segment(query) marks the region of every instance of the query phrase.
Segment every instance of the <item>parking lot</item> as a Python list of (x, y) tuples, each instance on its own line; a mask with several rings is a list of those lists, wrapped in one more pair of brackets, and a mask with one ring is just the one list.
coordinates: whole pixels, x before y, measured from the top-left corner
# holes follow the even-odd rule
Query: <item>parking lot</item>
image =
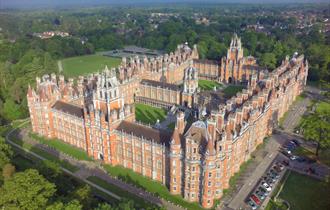
[(245, 200), (246, 205), (243, 209), (252, 209), (254, 210), (262, 206), (264, 202), (267, 204), (269, 200), (272, 193), (282, 178), (285, 173), (285, 165), (289, 164), (288, 163), (287, 160), (279, 161), (280, 157), (277, 157), (276, 159), (266, 171), (264, 174), (258, 181), (251, 192)]

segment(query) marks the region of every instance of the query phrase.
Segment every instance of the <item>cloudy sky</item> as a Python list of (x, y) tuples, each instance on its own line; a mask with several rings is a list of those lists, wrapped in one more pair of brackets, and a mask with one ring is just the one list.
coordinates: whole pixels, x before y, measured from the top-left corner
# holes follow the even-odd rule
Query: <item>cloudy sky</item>
[(202, 3), (291, 3), (295, 2), (304, 3), (329, 2), (329, 0), (119, 0), (62, 0), (0, 0), (0, 8), (17, 7), (36, 7), (34, 6), (47, 7), (69, 5), (80, 5), (82, 6), (108, 4), (121, 4), (156, 3), (171, 3), (178, 2), (183, 3), (187, 2)]

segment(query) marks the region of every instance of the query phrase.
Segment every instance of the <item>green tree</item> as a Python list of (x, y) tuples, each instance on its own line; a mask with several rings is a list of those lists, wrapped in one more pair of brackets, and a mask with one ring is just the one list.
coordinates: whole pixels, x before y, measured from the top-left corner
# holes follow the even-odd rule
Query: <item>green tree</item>
[(321, 148), (329, 148), (330, 146), (330, 110), (326, 110), (328, 111), (320, 112), (316, 112), (309, 115), (303, 118), (301, 123), (300, 126), (302, 129), (304, 137), (306, 140), (310, 140), (316, 142), (317, 144), (316, 152), (316, 156), (318, 156), (320, 147)]
[(5, 165), (10, 162), (11, 158), (12, 158), (13, 152), (10, 146), (6, 143), (4, 138), (2, 137), (0, 137), (0, 171), (4, 166)]
[(261, 57), (259, 62), (261, 66), (265, 67), (272, 70), (273, 69), (275, 69), (276, 65), (276, 59), (275, 54), (271, 53), (263, 53)]
[(37, 210), (45, 208), (48, 202), (49, 198), (53, 196), (56, 190), (55, 185), (49, 182), (34, 169), (29, 169), (25, 171), (17, 173), (11, 178), (5, 181), (3, 185), (0, 189), (0, 207), (7, 209), (12, 209), (14, 208), (30, 210)]

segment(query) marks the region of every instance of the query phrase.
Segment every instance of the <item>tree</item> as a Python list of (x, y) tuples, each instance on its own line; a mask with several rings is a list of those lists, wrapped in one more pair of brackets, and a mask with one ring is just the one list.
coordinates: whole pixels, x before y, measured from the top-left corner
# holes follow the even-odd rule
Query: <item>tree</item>
[(55, 185), (47, 181), (44, 177), (39, 174), (37, 170), (31, 169), (25, 170), (27, 171), (17, 173), (11, 178), (5, 181), (3, 185), (0, 189), (0, 207), (6, 209), (19, 208), (17, 209), (35, 210), (44, 209), (46, 206), (49, 198), (53, 196), (56, 190)]
[(8, 98), (5, 102), (4, 105), (3, 109), (1, 114), (3, 115), (5, 119), (9, 120), (13, 120), (21, 118), (23, 114), (21, 111), (21, 106), (18, 104), (17, 104), (12, 100)]
[(300, 125), (303, 131), (304, 138), (307, 140), (315, 141), (317, 144), (316, 152), (316, 156), (318, 156), (320, 147), (321, 148), (329, 148), (330, 146), (330, 110), (326, 110), (328, 111), (320, 112), (316, 112), (304, 117)]
[(276, 65), (276, 59), (275, 54), (271, 53), (266, 53), (262, 54), (262, 55), (260, 59), (260, 65), (269, 69), (275, 69)]
[(10, 162), (10, 160), (13, 154), (13, 151), (12, 151), (10, 146), (9, 145), (5, 143), (5, 139), (2, 137), (0, 137), (0, 171), (4, 166), (5, 165)]
[(11, 165), (13, 164), (8, 163), (4, 165), (2, 169), (2, 175), (5, 180), (10, 178), (15, 172), (15, 166)]

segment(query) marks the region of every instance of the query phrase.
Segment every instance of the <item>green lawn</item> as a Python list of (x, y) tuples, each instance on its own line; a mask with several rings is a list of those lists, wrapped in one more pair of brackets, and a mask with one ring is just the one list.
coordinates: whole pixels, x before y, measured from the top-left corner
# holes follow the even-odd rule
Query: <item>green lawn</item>
[(11, 138), (12, 141), (17, 144), (28, 150), (37, 154), (50, 161), (52, 161), (59, 164), (61, 166), (73, 172), (77, 171), (78, 169), (77, 167), (72, 165), (68, 162), (64, 160), (61, 160), (57, 157), (50, 154), (46, 152), (45, 151), (33, 146), (32, 145), (25, 142), (20, 139), (15, 138)]
[(120, 166), (116, 166), (104, 165), (104, 167), (110, 175), (117, 177), (123, 180), (128, 183), (132, 183), (134, 185), (142, 188), (150, 192), (160, 196), (165, 199), (172, 202), (173, 203), (178, 204), (188, 209), (193, 210), (202, 210), (203, 208), (197, 203), (190, 203), (184, 200), (181, 196), (177, 195), (171, 195), (167, 187), (158, 182), (152, 180), (148, 178), (136, 173), (129, 169)]
[(217, 88), (222, 86), (223, 85), (215, 81), (205, 80), (198, 80), (198, 87), (200, 87), (202, 91), (203, 90), (213, 90), (215, 86), (216, 88), (217, 86)]
[(83, 160), (88, 161), (92, 160), (92, 158), (88, 156), (86, 152), (78, 148), (64, 142), (60, 140), (56, 139), (47, 139), (36, 134), (30, 134), (31, 137), (36, 140), (51, 147), (56, 149), (57, 150), (67, 154), (79, 160)]
[(87, 55), (83, 56), (80, 56), (63, 59), (62, 62), (63, 70), (65, 75), (69, 77), (73, 77), (86, 74), (103, 70), (105, 68), (106, 64), (110, 70), (111, 67), (116, 67), (121, 63), (121, 59), (99, 55)]
[(232, 85), (228, 86), (223, 90), (226, 97), (231, 97), (235, 95), (237, 94), (235, 93), (242, 91), (242, 89), (245, 87), (243, 86)]
[(144, 123), (154, 125), (157, 121), (158, 118), (160, 122), (164, 120), (166, 118), (167, 112), (165, 109), (153, 107), (148, 105), (142, 104), (137, 103), (136, 105), (135, 103), (135, 110), (136, 120)]
[(320, 113), (320, 112), (324, 112), (325, 111), (330, 110), (330, 103), (325, 102), (321, 102), (317, 104), (316, 111)]
[(91, 176), (86, 179), (112, 192), (120, 197), (129, 199), (134, 201), (134, 205), (135, 204), (137, 209), (142, 209), (142, 208), (146, 209), (147, 208), (151, 208), (155, 209), (158, 208), (154, 205), (145, 201), (142, 199), (117, 187), (117, 186), (111, 184), (98, 177), (94, 176)]
[(291, 209), (297, 210), (326, 209), (330, 209), (330, 201), (329, 197), (330, 193), (330, 187), (329, 183), (323, 182), (304, 175), (299, 174), (295, 172), (291, 172), (285, 183), (283, 188), (278, 197), (289, 202)]
[(276, 203), (276, 202), (272, 200), (271, 199), (265, 209), (266, 210), (286, 210), (287, 208), (284, 204)]

